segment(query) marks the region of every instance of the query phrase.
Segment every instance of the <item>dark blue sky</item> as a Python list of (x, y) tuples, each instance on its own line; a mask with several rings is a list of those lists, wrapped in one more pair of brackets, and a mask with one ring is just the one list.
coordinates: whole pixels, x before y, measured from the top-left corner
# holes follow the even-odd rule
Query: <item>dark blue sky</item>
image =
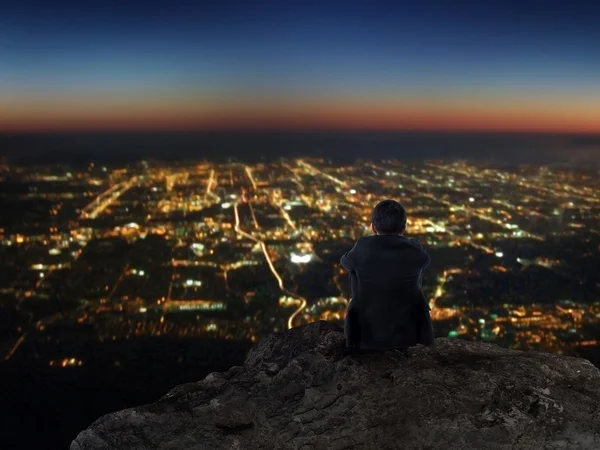
[[(426, 123), (431, 115), (432, 126), (445, 119), (430, 112), (442, 110), (447, 116), (455, 110), (467, 120), (475, 113), (487, 114), (489, 124), (509, 122), (503, 118), (522, 111), (523, 120), (542, 123), (547, 130), (560, 123), (560, 116), (551, 116), (548, 110), (565, 110), (567, 124), (584, 123), (583, 129), (600, 129), (600, 106), (600, 59), (600, 2), (534, 1), (362, 2), (179, 2), (137, 1), (43, 2), (14, 2), (3, 9), (0, 22), (0, 119), (10, 120), (14, 128), (52, 124), (51, 110), (63, 119), (60, 125), (78, 127), (77, 117), (86, 116), (89, 123), (106, 121), (107, 111), (129, 104), (132, 123), (172, 123), (178, 118), (199, 120), (221, 114), (220, 105), (250, 115), (257, 104), (267, 104), (274, 110), (282, 104), (299, 104), (291, 115), (307, 115), (321, 107), (319, 98), (325, 96), (335, 107), (328, 113), (352, 124), (360, 121), (358, 113), (349, 118), (339, 111), (364, 109), (384, 123)], [(7, 117), (9, 105), (15, 117)]]

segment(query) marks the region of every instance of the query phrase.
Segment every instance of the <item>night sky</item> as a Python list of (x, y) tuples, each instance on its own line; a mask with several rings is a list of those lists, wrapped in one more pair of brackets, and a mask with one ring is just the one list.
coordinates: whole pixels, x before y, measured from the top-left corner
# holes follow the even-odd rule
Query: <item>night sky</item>
[(24, 1), (3, 5), (0, 17), (0, 131), (283, 129), (472, 130), (564, 132), (600, 132), (600, 2), (554, 1), (532, 1), (326, 2), (220, 2), (98, 1)]

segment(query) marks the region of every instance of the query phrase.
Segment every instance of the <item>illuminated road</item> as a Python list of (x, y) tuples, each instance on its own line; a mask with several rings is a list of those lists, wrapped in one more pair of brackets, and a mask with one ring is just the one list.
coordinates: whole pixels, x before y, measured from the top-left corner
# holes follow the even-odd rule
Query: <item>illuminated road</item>
[(296, 173), (294, 168), (290, 166), (287, 164), (283, 164), (283, 166), (291, 172), (293, 177), (292, 180), (299, 188), (301, 192), (305, 192), (305, 187), (302, 183), (301, 180)]
[(130, 180), (119, 183), (102, 193), (93, 201), (84, 208), (81, 213), (81, 219), (94, 219), (99, 215), (115, 201), (137, 183), (138, 179), (138, 176), (133, 176)]
[(277, 206), (286, 222), (293, 230), (297, 230), (295, 223), (291, 219), (291, 218), (287, 212), (283, 207), (284, 200), (280, 196), (278, 193), (273, 192), (269, 200), (271, 204)]
[(254, 209), (252, 206), (252, 202), (249, 200), (247, 203), (249, 207), (250, 213), (251, 211), (251, 216), (253, 220), (254, 228), (258, 230), (260, 227), (257, 220)]
[[(509, 180), (515, 184), (529, 189), (533, 191), (539, 191), (544, 192), (552, 197), (561, 197), (566, 200), (575, 198), (587, 202), (600, 203), (600, 198), (593, 197), (593, 189), (589, 188), (579, 189), (566, 184), (555, 186), (551, 189), (542, 185), (541, 183), (536, 184), (532, 184), (530, 178), (521, 176), (517, 174), (495, 170), (494, 174), (500, 176), (502, 180)], [(490, 174), (486, 172), (478, 174), (469, 172), (453, 166), (451, 171), (462, 174), (468, 177), (487, 180)], [(428, 165), (439, 170), (449, 171), (448, 167), (429, 162)], [(534, 198), (538, 201), (545, 201), (541, 197), (528, 193), (528, 197)]]
[(27, 335), (27, 333), (25, 333), (19, 337), (15, 344), (9, 351), (5, 357), (6, 361), (10, 360), (19, 347), (24, 341)]
[[(5, 360), (9, 360), (14, 354), (22, 343), (24, 342), (28, 332), (24, 332), (19, 338), (16, 342), (14, 346), (9, 351), (5, 357)], [(21, 307), (21, 303), (27, 298), (21, 297), (14, 308), (18, 311), (28, 315), (30, 323), (33, 321), (34, 315), (29, 311)], [(35, 289), (39, 289), (47, 277), (43, 276), (37, 281), (35, 285)], [(75, 260), (79, 255), (77, 253)], [(48, 273), (52, 273), (51, 269)]]
[[(447, 206), (455, 211), (463, 211), (482, 220), (492, 224), (505, 226), (504, 222), (493, 217), (480, 213), (475, 209), (452, 203), (446, 200), (437, 197), (431, 193), (421, 192), (420, 195)], [(489, 254), (495, 253), (492, 248), (476, 243), (469, 239), (460, 239), (457, 237), (458, 242), (483, 251)], [(403, 180), (410, 182), (415, 182), (420, 185), (426, 186), (430, 186), (429, 181), (416, 177), (398, 173)], [(431, 221), (425, 221), (432, 226), (437, 232), (442, 230), (452, 236), (456, 235), (446, 228)], [(528, 232), (524, 231), (524, 236), (536, 239), (542, 239), (540, 237)], [(373, 164), (368, 165), (377, 170), (385, 171), (389, 169)], [(455, 188), (449, 188), (456, 192), (465, 193), (465, 191)]]
[(215, 171), (213, 168), (210, 173), (205, 195), (205, 201), (209, 195), (211, 197), (214, 199), (218, 202), (220, 201), (220, 197), (213, 193), (212, 189), (218, 184), (215, 175)]
[(238, 204), (237, 201), (234, 205), (234, 212), (235, 224), (234, 228), (237, 233), (259, 244), (260, 245), (269, 268), (276, 280), (280, 290), (289, 296), (297, 299), (301, 301), (301, 305), (290, 316), (288, 320), (288, 327), (289, 329), (293, 328), (295, 318), (307, 307), (307, 300), (296, 293), (290, 291), (285, 288), (282, 277), (280, 275), (277, 271), (268, 252), (268, 249), (265, 242), (256, 238), (252, 235), (244, 231), (240, 227), (240, 222), (238, 210)]
[(275, 202), (276, 206), (281, 210), (282, 215), (287, 223), (293, 230), (297, 230), (297, 228), (295, 224), (291, 219), (291, 218), (287, 212), (282, 206), (283, 205), (279, 202)]
[(82, 210), (81, 215), (82, 218), (86, 218), (90, 217), (98, 206), (111, 197), (113, 193), (114, 193), (121, 187), (122, 183), (118, 183), (97, 196), (95, 199)]
[(448, 319), (457, 315), (457, 313), (454, 309), (450, 308), (441, 308), (437, 306), (437, 300), (443, 296), (444, 292), (444, 288), (449, 278), (449, 275), (451, 271), (445, 270), (442, 275), (438, 279), (439, 283), (437, 287), (433, 297), (430, 299), (431, 315), (432, 320), (443, 320)]
[(343, 187), (348, 188), (348, 184), (342, 180), (338, 179), (327, 173), (309, 164), (302, 160), (298, 160), (297, 163), (307, 169), (313, 174), (318, 174), (330, 180)]
[(249, 166), (245, 166), (245, 171), (251, 183), (253, 188), (256, 192), (257, 189), (257, 186), (255, 181), (252, 175), (252, 172)]
[(294, 321), (297, 316), (301, 313), (303, 312), (307, 305), (307, 302), (305, 298), (298, 296), (298, 294), (291, 293), (291, 292), (287, 290), (283, 291), (301, 300), (301, 304), (299, 308), (293, 313), (290, 316), (288, 320), (288, 329), (290, 329), (294, 327)]
[(119, 286), (124, 280), (127, 274), (130, 267), (130, 264), (126, 264), (123, 269), (120, 276), (119, 276), (110, 292), (104, 299), (104, 301), (109, 301), (113, 297), (117, 290)]

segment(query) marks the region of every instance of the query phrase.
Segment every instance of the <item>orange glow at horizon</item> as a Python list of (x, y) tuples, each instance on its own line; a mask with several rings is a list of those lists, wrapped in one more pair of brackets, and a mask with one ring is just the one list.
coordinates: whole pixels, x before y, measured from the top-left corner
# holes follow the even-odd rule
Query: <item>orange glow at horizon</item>
[(462, 95), (362, 98), (358, 95), (350, 96), (337, 95), (284, 98), (245, 98), (241, 96), (165, 96), (132, 94), (79, 97), (50, 98), (4, 101), (0, 96), (0, 131), (10, 132), (77, 131), (161, 131), (251, 129), (292, 129), (405, 130), (561, 132), (600, 133), (600, 98), (568, 98), (536, 96), (522, 97), (466, 93)]

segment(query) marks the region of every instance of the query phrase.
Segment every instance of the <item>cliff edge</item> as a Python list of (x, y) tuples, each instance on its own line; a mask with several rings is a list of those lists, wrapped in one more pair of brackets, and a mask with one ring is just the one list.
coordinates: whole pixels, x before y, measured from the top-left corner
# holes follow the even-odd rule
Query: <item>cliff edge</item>
[(403, 353), (396, 351), (354, 354), (347, 354), (342, 329), (328, 322), (317, 322), (281, 333), (271, 334), (250, 351), (243, 366), (233, 367), (225, 373), (213, 373), (201, 381), (178, 386), (155, 403), (125, 410), (103, 416), (78, 435), (70, 450), (107, 449), (215, 450), (222, 449), (297, 449), (301, 450), (358, 449), (498, 450), (503, 449), (600, 449), (600, 371), (586, 360), (543, 353), (515, 351), (488, 344), (468, 342), (456, 339), (437, 338), (435, 348), (417, 346)]

